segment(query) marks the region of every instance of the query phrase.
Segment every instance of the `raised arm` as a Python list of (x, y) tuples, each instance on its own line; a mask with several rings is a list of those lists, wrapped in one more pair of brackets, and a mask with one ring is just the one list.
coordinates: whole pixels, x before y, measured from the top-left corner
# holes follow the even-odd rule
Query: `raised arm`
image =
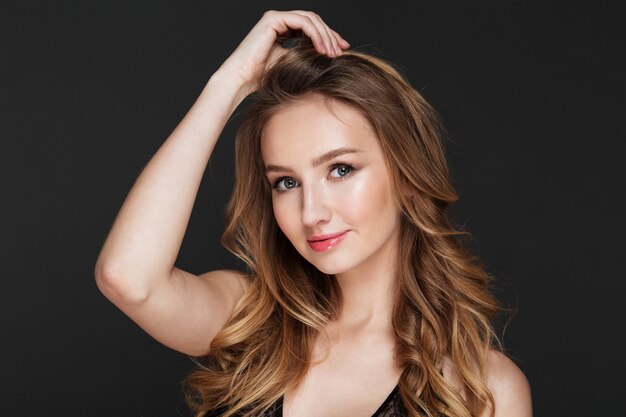
[(199, 276), (183, 271), (174, 266), (186, 230), (203, 173), (216, 143), (229, 117), (245, 97), (257, 88), (259, 78), (268, 66), (286, 51), (276, 42), (278, 35), (288, 34), (290, 30), (301, 30), (311, 38), (317, 50), (330, 56), (335, 56), (349, 45), (312, 12), (297, 11), (285, 12), (267, 11), (233, 53), (211, 77), (192, 107), (142, 171), (125, 200), (106, 239), (95, 266), (95, 276), (98, 287), (105, 296), (154, 338), (167, 346), (184, 353), (196, 356), (206, 353), (212, 339), (223, 326), (237, 301), (243, 293), (246, 283), (241, 273), (225, 270), (208, 272)]

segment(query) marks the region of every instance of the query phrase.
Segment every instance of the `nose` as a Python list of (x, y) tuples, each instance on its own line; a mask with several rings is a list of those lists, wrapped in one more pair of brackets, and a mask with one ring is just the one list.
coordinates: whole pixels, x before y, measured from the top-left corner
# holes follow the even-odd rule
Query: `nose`
[(302, 221), (303, 225), (312, 228), (316, 226), (330, 221), (332, 215), (332, 211), (329, 206), (328, 198), (326, 197), (323, 189), (323, 185), (319, 184), (312, 184), (314, 185), (302, 186)]

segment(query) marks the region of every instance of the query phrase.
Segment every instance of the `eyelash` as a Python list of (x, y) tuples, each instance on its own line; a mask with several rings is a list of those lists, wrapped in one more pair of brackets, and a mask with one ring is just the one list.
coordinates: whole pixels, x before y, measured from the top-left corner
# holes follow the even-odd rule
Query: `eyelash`
[[(345, 163), (336, 163), (330, 167), (330, 171), (334, 170), (341, 167), (346, 167), (350, 170), (346, 175), (339, 177), (335, 177), (331, 179), (336, 180), (341, 181), (351, 176), (356, 170), (352, 165)], [(281, 177), (273, 182), (272, 187), (275, 190), (280, 193), (288, 192), (290, 189), (281, 190), (277, 187), (283, 180), (288, 179), (292, 179), (292, 177)], [(292, 187), (295, 188), (297, 187)]]

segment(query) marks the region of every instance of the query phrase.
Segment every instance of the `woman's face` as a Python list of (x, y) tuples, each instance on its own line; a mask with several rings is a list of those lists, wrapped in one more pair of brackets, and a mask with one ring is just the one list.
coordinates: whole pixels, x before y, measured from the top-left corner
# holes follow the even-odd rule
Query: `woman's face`
[(394, 247), (398, 238), (400, 212), (395, 202), (390, 178), (378, 138), (365, 117), (358, 110), (333, 99), (327, 107), (320, 95), (313, 95), (278, 112), (264, 126), (261, 142), (262, 155), (267, 179), (272, 187), (273, 211), (279, 227), (300, 254), (321, 271), (328, 274), (339, 274), (360, 266), (369, 269), (371, 264)]

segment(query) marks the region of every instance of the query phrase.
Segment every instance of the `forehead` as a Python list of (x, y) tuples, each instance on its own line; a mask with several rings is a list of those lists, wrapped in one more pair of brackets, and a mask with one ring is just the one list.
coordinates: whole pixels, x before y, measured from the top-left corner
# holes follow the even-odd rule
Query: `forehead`
[(337, 100), (319, 95), (313, 95), (285, 107), (271, 117), (264, 125), (261, 138), (262, 157), (265, 164), (274, 163), (289, 163), (296, 166), (300, 160), (306, 160), (334, 149), (341, 147), (347, 147), (359, 149), (362, 153), (375, 152), (380, 152), (380, 146), (376, 135), (371, 125), (361, 112), (353, 107)]

